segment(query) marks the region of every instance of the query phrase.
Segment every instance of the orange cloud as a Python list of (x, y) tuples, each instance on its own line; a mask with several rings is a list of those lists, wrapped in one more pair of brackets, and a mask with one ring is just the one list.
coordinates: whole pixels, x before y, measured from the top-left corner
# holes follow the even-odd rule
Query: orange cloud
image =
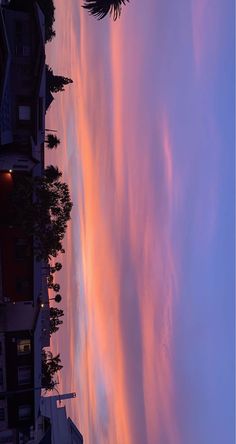
[[(172, 364), (172, 315), (176, 282), (175, 260), (170, 241), (169, 225), (170, 209), (163, 197), (162, 184), (156, 190), (150, 182), (154, 180), (151, 157), (137, 151), (137, 146), (146, 147), (150, 141), (150, 135), (142, 132), (136, 126), (135, 118), (130, 120), (125, 108), (125, 80), (122, 74), (128, 62), (123, 54), (125, 42), (121, 22), (116, 29), (107, 27), (103, 34), (110, 37), (107, 51), (94, 61), (93, 45), (97, 35), (90, 26), (90, 17), (80, 14), (80, 30), (75, 29), (72, 3), (68, 3), (66, 11), (61, 0), (57, 3), (57, 21), (58, 35), (47, 55), (56, 70), (72, 77), (75, 84), (57, 98), (48, 118), (49, 124), (59, 128), (62, 145), (49, 159), (56, 160), (63, 169), (65, 179), (69, 182), (74, 198), (73, 218), (66, 240), (66, 256), (63, 260), (63, 285), (67, 320), (54, 340), (59, 341), (66, 359), (63, 380), (63, 389), (77, 389), (78, 399), (70, 408), (74, 416), (78, 421), (86, 442), (101, 441), (105, 444), (134, 444), (143, 435), (143, 442), (159, 442), (165, 436), (168, 442), (180, 443), (175, 421)], [(165, 184), (170, 196), (173, 189), (173, 172), (171, 142), (167, 116), (162, 121), (158, 157), (165, 172)], [(104, 59), (111, 74), (111, 85), (104, 81)], [(129, 104), (134, 117), (138, 117), (137, 96)], [(156, 207), (156, 199), (162, 203), (162, 212)], [(138, 92), (139, 87), (134, 78), (134, 91)], [(68, 53), (72, 59), (68, 71)], [(141, 63), (137, 54), (136, 63)]]

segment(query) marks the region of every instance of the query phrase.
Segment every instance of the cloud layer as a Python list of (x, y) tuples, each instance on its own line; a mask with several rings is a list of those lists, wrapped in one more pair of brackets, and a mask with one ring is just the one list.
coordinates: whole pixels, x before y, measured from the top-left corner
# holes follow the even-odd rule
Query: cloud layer
[[(128, 444), (140, 443), (180, 444), (219, 443), (225, 430), (232, 438), (232, 422), (223, 422), (213, 431), (212, 424), (214, 413), (211, 402), (208, 407), (213, 412), (206, 425), (201, 417), (195, 417), (197, 405), (203, 406), (204, 393), (208, 392), (208, 378), (216, 363), (216, 350), (212, 356), (212, 365), (205, 366), (206, 358), (212, 347), (211, 342), (198, 354), (206, 336), (197, 344), (191, 327), (198, 323), (195, 311), (197, 301), (206, 306), (199, 294), (207, 294), (212, 302), (211, 280), (218, 266), (212, 254), (216, 237), (224, 229), (218, 214), (221, 208), (219, 188), (229, 186), (227, 175), (231, 176), (232, 119), (227, 123), (220, 117), (228, 102), (218, 109), (214, 99), (220, 84), (223, 88), (222, 95), (227, 94), (220, 67), (224, 51), (228, 50), (230, 39), (225, 30), (224, 16), (221, 23), (219, 1), (206, 26), (205, 13), (209, 6), (207, 2), (183, 2), (179, 5), (153, 1), (148, 6), (139, 0), (123, 8), (122, 19), (114, 24), (109, 21), (97, 22), (72, 1), (65, 7), (62, 0), (57, 0), (57, 37), (48, 49), (48, 58), (57, 71), (73, 78), (74, 84), (56, 98), (49, 116), (49, 124), (59, 127), (64, 146), (48, 158), (59, 163), (70, 186), (74, 203), (73, 218), (67, 234), (63, 277), (64, 301), (67, 317), (60, 336), (60, 346), (66, 359), (62, 382), (64, 390), (78, 390), (78, 402), (73, 401), (70, 407), (73, 417), (77, 418), (87, 443)], [(227, 174), (221, 172), (220, 165), (223, 157), (222, 136), (229, 129), (228, 156), (224, 157)], [(212, 330), (219, 335), (219, 328), (229, 321), (229, 309), (221, 323), (210, 321)], [(199, 360), (192, 360), (198, 369), (197, 378), (188, 358), (195, 348)], [(209, 313), (200, 312), (200, 324), (204, 329), (209, 321)], [(202, 254), (210, 271), (208, 277), (202, 273)], [(230, 376), (232, 368), (229, 351), (225, 356)], [(189, 330), (192, 336), (183, 344), (183, 339)], [(222, 280), (226, 274), (223, 268), (219, 275)], [(216, 300), (221, 301), (221, 292), (215, 294)], [(224, 401), (232, 405), (232, 397)], [(232, 208), (232, 201), (228, 201), (227, 208)], [(200, 286), (198, 276), (204, 276)], [(193, 300), (185, 295), (189, 290)], [(231, 329), (224, 339), (230, 339)]]

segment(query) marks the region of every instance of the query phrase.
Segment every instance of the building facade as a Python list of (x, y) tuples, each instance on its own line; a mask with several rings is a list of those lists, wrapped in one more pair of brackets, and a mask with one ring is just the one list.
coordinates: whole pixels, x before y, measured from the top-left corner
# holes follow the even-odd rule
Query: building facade
[[(14, 178), (18, 175), (40, 176), (44, 168), (45, 108), (45, 39), (44, 16), (37, 3), (31, 2), (14, 2), (0, 6), (0, 203), (1, 207), (0, 224), (0, 443), (26, 443), (34, 442), (35, 426), (40, 410), (41, 382), (41, 360), (42, 348), (50, 345), (48, 292), (47, 287), (47, 268), (43, 262), (36, 259), (33, 248), (34, 238), (25, 235), (22, 229), (15, 223), (11, 208), (11, 196), (14, 186)], [(40, 306), (44, 300), (44, 309)]]

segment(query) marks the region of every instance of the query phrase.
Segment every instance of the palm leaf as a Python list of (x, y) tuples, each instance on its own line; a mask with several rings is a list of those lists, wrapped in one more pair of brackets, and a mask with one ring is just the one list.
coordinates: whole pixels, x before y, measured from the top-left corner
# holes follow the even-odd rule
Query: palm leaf
[(115, 21), (118, 17), (120, 17), (122, 7), (122, 3), (124, 5), (130, 0), (85, 0), (83, 7), (88, 10), (90, 14), (95, 16), (99, 20), (103, 19), (108, 13)]

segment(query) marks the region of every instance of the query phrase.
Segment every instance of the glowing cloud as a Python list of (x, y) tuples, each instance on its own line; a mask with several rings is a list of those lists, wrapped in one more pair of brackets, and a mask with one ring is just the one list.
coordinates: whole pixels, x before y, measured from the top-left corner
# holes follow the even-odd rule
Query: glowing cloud
[[(79, 402), (70, 406), (72, 414), (78, 421), (86, 443), (123, 444), (185, 444), (184, 433), (180, 428), (176, 391), (175, 311), (180, 291), (179, 279), (182, 257), (179, 246), (186, 233), (178, 228), (182, 224), (189, 229), (185, 220), (194, 213), (192, 226), (202, 218), (204, 190), (210, 190), (213, 203), (209, 212), (209, 231), (215, 225), (217, 202), (216, 189), (217, 173), (206, 176), (197, 204), (192, 204), (197, 176), (190, 177), (198, 166), (200, 145), (206, 153), (206, 147), (195, 125), (195, 117), (202, 114), (202, 104), (199, 105), (195, 71), (202, 67), (214, 43), (212, 38), (206, 50), (205, 42), (208, 36), (205, 18), (209, 5), (206, 1), (192, 2), (192, 22), (188, 29), (181, 25), (181, 14), (177, 17), (166, 2), (152, 2), (143, 21), (145, 4), (137, 0), (137, 14), (130, 6), (122, 20), (114, 24), (109, 22), (97, 23), (72, 1), (67, 2), (66, 9), (63, 0), (56, 0), (58, 36), (47, 53), (55, 70), (73, 78), (74, 84), (58, 97), (56, 107), (50, 111), (49, 124), (60, 128), (59, 136), (65, 143), (48, 159), (57, 159), (71, 188), (74, 207), (65, 247), (67, 252), (64, 262), (64, 278), (65, 308), (68, 313), (60, 339), (64, 353), (70, 360), (64, 364), (63, 389), (79, 391)], [(188, 41), (189, 33), (193, 37), (195, 67), (191, 73), (193, 52), (186, 54), (186, 68), (177, 50)], [(218, 161), (214, 154), (205, 156), (210, 163), (216, 167)], [(184, 110), (179, 118), (177, 110), (182, 99)], [(212, 122), (210, 136), (211, 144), (216, 132)], [(217, 30), (218, 15), (212, 21), (213, 30)], [(186, 84), (190, 98), (184, 95)], [(188, 213), (182, 205), (191, 206)], [(173, 17), (179, 28), (173, 26)], [(186, 159), (193, 165), (191, 171)], [(212, 109), (208, 106), (205, 113)]]

